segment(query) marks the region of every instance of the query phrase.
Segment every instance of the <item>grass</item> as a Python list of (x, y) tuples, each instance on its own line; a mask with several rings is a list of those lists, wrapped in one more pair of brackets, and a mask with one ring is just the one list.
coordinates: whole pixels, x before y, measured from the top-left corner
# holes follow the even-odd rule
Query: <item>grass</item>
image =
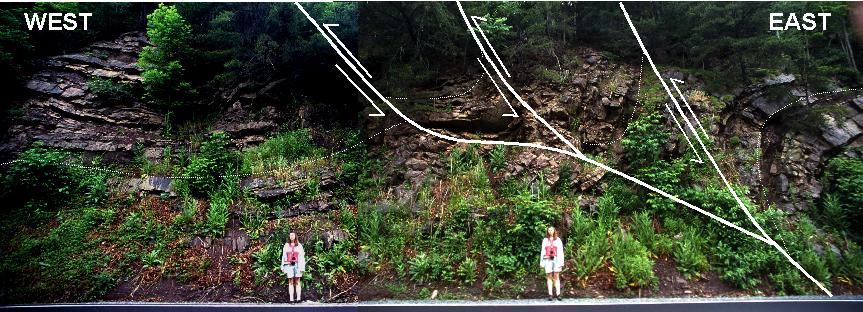
[[(290, 168), (301, 160), (323, 156), (324, 150), (313, 145), (309, 129), (299, 129), (278, 134), (272, 137), (255, 147), (243, 151), (242, 156), (242, 172), (265, 172), (285, 168)], [(277, 172), (277, 173), (286, 171), (290, 173), (291, 169)]]

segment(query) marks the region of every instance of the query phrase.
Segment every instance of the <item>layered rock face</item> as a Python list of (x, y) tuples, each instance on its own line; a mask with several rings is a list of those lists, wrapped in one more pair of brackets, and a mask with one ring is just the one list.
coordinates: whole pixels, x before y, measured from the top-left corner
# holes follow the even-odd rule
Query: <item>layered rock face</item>
[[(821, 177), (824, 165), (832, 157), (842, 154), (852, 157), (863, 157), (854, 147), (863, 146), (863, 100), (858, 90), (839, 90), (818, 94), (808, 94), (802, 90), (792, 90), (792, 96), (772, 100), (768, 95), (769, 90), (791, 83), (795, 78), (789, 75), (783, 75), (759, 85), (752, 86), (741, 91), (735, 100), (737, 105), (731, 108), (724, 119), (725, 128), (722, 134), (724, 138), (739, 137), (742, 150), (757, 151), (758, 155), (737, 155), (737, 164), (741, 181), (749, 186), (754, 196), (767, 195), (767, 202), (775, 204), (780, 208), (790, 211), (806, 209), (811, 200), (820, 198), (822, 190)], [(801, 120), (783, 120), (778, 112), (785, 112), (805, 106), (817, 106), (829, 104), (837, 105), (847, 111), (839, 119), (826, 115), (823, 124), (813, 125), (815, 129), (804, 131), (795, 130), (786, 123), (808, 122)]]
[[(140, 147), (143, 155), (153, 161), (159, 161), (165, 148), (188, 149), (188, 142), (171, 140), (165, 133), (165, 114), (140, 101), (140, 94), (134, 94), (126, 100), (99, 99), (87, 84), (95, 79), (111, 80), (117, 85), (124, 85), (133, 90), (139, 88), (142, 81), (137, 63), (139, 52), (150, 43), (143, 32), (129, 32), (112, 41), (97, 42), (78, 53), (49, 57), (36, 65), (39, 70), (24, 84), (28, 94), (23, 101), (13, 104), (19, 113), (13, 116), (7, 137), (0, 145), (0, 154), (12, 155), (25, 149), (34, 141), (44, 142), (46, 146), (55, 147), (101, 156), (107, 161), (129, 162), (135, 149)], [(283, 81), (275, 81), (268, 84), (243, 83), (220, 94), (204, 97), (213, 101), (212, 106), (224, 109), (209, 129), (226, 131), (237, 148), (255, 145), (265, 139), (287, 116), (276, 91), (285, 87)]]
[[(577, 58), (583, 61), (566, 70), (559, 76), (542, 78), (540, 71), (528, 72), (514, 78), (513, 86), (521, 96), (539, 115), (582, 151), (608, 162), (616, 162), (621, 156), (620, 140), (626, 133), (628, 124), (639, 116), (637, 111), (642, 102), (640, 93), (647, 70), (638, 64), (628, 64), (611, 62), (596, 51), (585, 49), (576, 52)], [(418, 91), (412, 98), (397, 98), (392, 102), (410, 117), (422, 125), (441, 133), (463, 138), (533, 143), (564, 149), (570, 149), (542, 124), (506, 90), (502, 96), (490, 79), (480, 72), (468, 77), (451, 80), (434, 89)], [(527, 176), (531, 183), (568, 184), (558, 186), (583, 191), (592, 188), (606, 174), (603, 169), (587, 165), (568, 156), (532, 148), (517, 148), (507, 147), (505, 167), (494, 174), (502, 178)], [(391, 148), (394, 164), (403, 174), (399, 180), (410, 181), (412, 185), (420, 185), (429, 174), (441, 176), (448, 166), (444, 156), (454, 148), (465, 148), (464, 144), (456, 144), (406, 126), (402, 126), (380, 138), (377, 143), (399, 148)], [(402, 121), (392, 113), (386, 122), (367, 121), (368, 133), (374, 133)], [(675, 137), (663, 147), (670, 152), (676, 151), (680, 145)], [(697, 113), (713, 113), (700, 103), (692, 103)], [(564, 164), (568, 167), (569, 178), (560, 179), (561, 168)], [(509, 105), (519, 114), (518, 119), (502, 115), (512, 112)], [(479, 145), (485, 155), (494, 147), (489, 145)]]
[(15, 118), (8, 132), (9, 138), (0, 148), (1, 153), (17, 152), (27, 147), (33, 141), (41, 141), (50, 146), (102, 154), (109, 158), (113, 155), (124, 157), (133, 149), (136, 140), (156, 140), (164, 117), (136, 101), (106, 105), (96, 99), (89, 89), (88, 82), (95, 78), (111, 79), (120, 83), (136, 84), (141, 82), (140, 71), (136, 66), (137, 54), (149, 43), (143, 33), (135, 32), (125, 34), (113, 41), (101, 42), (91, 45), (85, 52), (50, 57), (39, 65), (40, 69), (26, 84), (26, 88), (34, 94), (20, 104), (21, 114)]
[[(715, 107), (699, 86), (683, 94), (715, 143), (713, 153), (727, 153), (732, 157), (719, 165), (724, 174), (734, 182), (749, 187), (750, 195), (766, 204), (776, 204), (779, 208), (791, 211), (804, 209), (822, 194), (820, 180), (824, 164), (840, 152), (852, 157), (863, 156), (845, 148), (863, 146), (863, 99), (857, 91), (837, 91), (809, 96), (809, 104), (802, 100), (808, 93), (794, 89), (791, 95), (776, 100), (768, 94), (778, 88), (787, 88), (796, 78), (790, 75), (779, 75), (760, 84), (740, 89), (733, 94), (725, 107)], [(642, 115), (640, 90), (649, 73), (635, 64), (626, 65), (609, 62), (592, 50), (580, 51), (585, 62), (570, 70), (560, 81), (544, 81), (533, 76), (513, 85), (529, 105), (582, 151), (620, 169), (626, 169), (627, 164), (620, 162), (622, 155), (620, 140), (627, 132), (628, 123)], [(509, 107), (487, 77), (481, 76), (478, 82), (473, 78), (454, 79), (422, 96), (394, 101), (396, 105), (407, 110), (407, 115), (426, 127), (455, 137), (535, 143), (567, 149), (552, 133), (539, 123), (510, 96), (509, 101), (521, 118), (500, 117), (502, 113), (510, 113)], [(493, 174), (502, 178), (525, 177), (530, 181), (549, 183), (575, 190), (585, 191), (595, 187), (606, 171), (565, 156), (530, 148), (508, 148), (505, 168)], [(378, 143), (397, 148), (390, 151), (397, 173), (403, 173), (393, 182), (410, 181), (416, 187), (431, 176), (444, 176), (448, 165), (445, 155), (454, 148), (465, 148), (465, 144), (455, 144), (404, 125), (379, 139)], [(829, 104), (845, 107), (848, 113), (839, 120), (829, 117), (813, 131), (794, 131), (785, 124), (795, 120), (781, 120), (776, 112), (804, 105), (816, 106)], [(663, 146), (663, 157), (680, 157), (689, 146), (681, 137), (667, 110), (658, 108), (673, 135)], [(687, 85), (700, 85), (697, 78), (679, 72), (664, 72), (663, 76), (685, 81)], [(391, 116), (387, 122), (368, 122), (370, 134), (402, 121)], [(562, 165), (568, 165), (571, 176), (564, 181), (559, 175)], [(493, 147), (482, 144), (480, 153), (487, 154)], [(411, 110), (412, 105), (424, 105), (432, 109)], [(798, 100), (790, 108), (785, 105)]]
[[(138, 53), (149, 44), (144, 33), (132, 32), (112, 41), (98, 42), (79, 53), (49, 57), (25, 85), (30, 95), (16, 105), (20, 112), (13, 116), (6, 140), (0, 143), (0, 153), (10, 156), (25, 149), (36, 140), (51, 146), (98, 155), (109, 161), (129, 161), (137, 147), (141, 147), (144, 155), (154, 161), (160, 160), (164, 148), (187, 149), (189, 142), (173, 141), (164, 135), (165, 116), (132, 97), (128, 102), (103, 101), (95, 97), (87, 82), (97, 78), (133, 85), (141, 84), (140, 70), (136, 65)], [(757, 196), (767, 193), (765, 200), (787, 210), (804, 209), (808, 198), (818, 198), (821, 192), (820, 177), (823, 164), (846, 147), (863, 146), (863, 97), (840, 92), (811, 96), (809, 105), (841, 102), (850, 112), (840, 120), (830, 119), (816, 131), (804, 133), (784, 130), (774, 113), (796, 98), (770, 99), (769, 91), (793, 82), (794, 76), (783, 75), (756, 86), (741, 89), (721, 112), (689, 91), (687, 96), (696, 114), (711, 121), (706, 123), (707, 131), (720, 147), (731, 153), (734, 159), (722, 169), (738, 183), (750, 186), (751, 195)], [(641, 115), (642, 87), (650, 74), (643, 65), (611, 62), (595, 51), (583, 49), (575, 52), (582, 62), (572, 64), (558, 76), (543, 78), (540, 72), (526, 72), (515, 78), (514, 86), (525, 101), (583, 152), (623, 168), (620, 140), (627, 132), (628, 124)], [(539, 143), (565, 149), (565, 145), (541, 124), (506, 91), (501, 95), (491, 80), (480, 72), (452, 79), (435, 88), (419, 90), (409, 98), (393, 98), (392, 102), (410, 117), (425, 126), (454, 137)], [(289, 128), (319, 126), (323, 116), (333, 115), (326, 105), (305, 104), (287, 109), (280, 98), (288, 87), (283, 79), (266, 83), (244, 83), (207, 97), (213, 106), (224, 108), (209, 129), (226, 131), (237, 149), (257, 145), (287, 122)], [(375, 138), (371, 145), (389, 146), (385, 156), (392, 160), (394, 186), (406, 181), (418, 186), (430, 175), (444, 176), (448, 167), (446, 154), (457, 146), (404, 124)], [(493, 173), (501, 178), (526, 176), (534, 183), (548, 183), (583, 191), (594, 188), (605, 174), (603, 170), (562, 155), (529, 148), (507, 148), (505, 168)], [(292, 193), (294, 186), (261, 179), (244, 181), (261, 199)], [(384, 118), (370, 118), (361, 122), (369, 135), (403, 121), (393, 113)], [(679, 155), (689, 146), (677, 134), (663, 146), (665, 155)], [(665, 75), (697, 85), (697, 78), (666, 71)], [(660, 108), (669, 129), (676, 129), (666, 111)], [(156, 187), (136, 187), (151, 192), (169, 192)], [(561, 168), (568, 166), (570, 177), (560, 179)], [(511, 105), (520, 118), (503, 116), (512, 113)], [(492, 146), (479, 146), (488, 154)]]

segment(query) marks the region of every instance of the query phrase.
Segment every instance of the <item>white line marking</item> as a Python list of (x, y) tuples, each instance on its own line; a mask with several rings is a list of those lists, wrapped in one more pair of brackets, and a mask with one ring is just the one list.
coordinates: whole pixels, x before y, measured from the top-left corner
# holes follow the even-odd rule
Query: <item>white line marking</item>
[[(414, 127), (433, 136), (446, 140), (460, 143), (516, 146), (531, 147), (555, 152), (570, 156), (592, 164), (603, 169), (620, 176), (685, 206), (709, 217), (723, 224), (768, 244), (768, 240), (748, 230), (742, 228), (726, 220), (689, 203), (635, 178), (585, 156), (571, 145), (573, 144), (564, 138), (528, 105), (520, 97), (517, 97), (526, 108), (533, 113), (534, 118), (541, 122), (554, 132), (558, 137), (563, 139), (575, 152), (538, 144), (517, 142), (479, 140), (458, 138), (436, 132), (426, 128), (420, 125), (413, 120), (406, 116), (384, 97), (366, 80), (361, 77), (366, 84), (398, 115)], [(319, 31), (323, 34), (323, 30), (319, 27), (317, 23), (302, 7), (299, 3), (295, 3), (299, 8)], [(470, 24), (460, 4), (457, 4), (466, 23), (470, 30)], [(512, 87), (507, 84), (508, 88), (517, 96)], [(328, 39), (332, 47), (335, 49), (335, 45)], [(475, 40), (479, 43), (477, 38), (474, 33)], [(342, 55), (343, 60), (348, 60)], [(498, 76), (502, 76), (499, 71)]]
[[(704, 135), (704, 136), (708, 136), (708, 133), (706, 132), (697, 116), (691, 108), (686, 99), (686, 98), (678, 87), (677, 83), (683, 83), (685, 82), (677, 79), (671, 78), (670, 79), (674, 88), (678, 94), (680, 98), (684, 103), (687, 109)], [(693, 133), (697, 135), (697, 133)]]
[(492, 51), (493, 54), (503, 69), (507, 76), (507, 77), (511, 77), (511, 76), (503, 62), (501, 60), (488, 39), (481, 28), (481, 27), (477, 21), (477, 20), (486, 21), (486, 19), (481, 17), (475, 16), (471, 16), (471, 19), (472, 17), (474, 23), (488, 46)]
[[(575, 152), (547, 146), (538, 144), (517, 142), (468, 139), (454, 137), (433, 131), (420, 125), (405, 115), (397, 108), (377, 91), (378, 90), (366, 80), (362, 79), (393, 111), (407, 122), (416, 128), (431, 135), (442, 139), (460, 143), (473, 144), (501, 145), (531, 147), (555, 152), (573, 157), (592, 164), (607, 171), (618, 175), (687, 207), (741, 232), (762, 241), (767, 242), (764, 238), (748, 230), (742, 228), (726, 220), (665, 192), (642, 181), (594, 160), (586, 157), (575, 148)], [(542, 122), (560, 138), (563, 137), (528, 105), (518, 97), (526, 108), (533, 113), (534, 118)], [(299, 3), (295, 3), (299, 8), (319, 31), (323, 34), (322, 30), (317, 23), (302, 7)], [(462, 8), (461, 13), (467, 25), (470, 29), (469, 23)], [(563, 138), (566, 144), (572, 146), (571, 142)], [(515, 93), (511, 86), (507, 85), (511, 92)], [(330, 41), (331, 46), (335, 49), (335, 45)], [(476, 36), (474, 35), (475, 40), (479, 43)], [(343, 60), (348, 60), (342, 55)], [(460, 3), (456, 4), (461, 8)], [(500, 71), (497, 76), (501, 76)]]
[[(813, 277), (801, 266), (777, 243), (767, 234), (754, 218), (729, 183), (702, 141), (699, 134), (696, 138), (703, 150), (728, 189), (751, 222), (761, 233), (764, 237), (759, 237), (768, 244), (773, 246), (786, 257), (786, 259), (790, 262), (808, 278), (818, 286), (818, 287), (832, 298), (832, 293)], [(670, 90), (667, 84), (662, 77), (659, 72), (642, 41), (622, 2), (618, 3), (643, 53), (647, 59), (657, 77), (660, 81), (667, 94), (679, 109), (679, 105)]]
[(515, 97), (523, 107), (529, 111), (533, 116), (537, 120), (550, 130), (577, 155), (582, 155), (581, 151), (578, 149), (568, 140), (562, 135), (543, 118), (525, 101), (521, 97), (506, 80), (496, 66), (486, 51), (475, 32), (460, 2), (456, 1), (457, 5), (464, 21), (468, 29), (486, 60), (490, 63), (500, 79), (507, 88)]
[[(824, 94), (839, 93), (855, 91), (859, 91), (863, 90), (863, 88), (848, 88), (850, 89), (845, 89), (815, 93), (808, 96), (802, 97), (795, 101), (789, 103), (785, 105), (769, 115), (764, 121), (760, 127), (759, 131), (762, 135), (762, 140), (759, 140), (759, 148), (761, 148), (761, 142), (763, 139), (763, 134), (765, 126), (766, 126), (771, 118), (776, 114), (788, 107), (805, 99), (807, 99), (807, 104), (811, 103), (808, 99), (814, 96)], [(757, 167), (758, 177), (757, 184), (759, 188), (764, 184), (761, 170), (761, 166), (759, 165)], [(759, 157), (756, 162), (758, 165), (763, 159), (763, 155), (759, 155)]]
[(370, 79), (372, 77), (368, 71), (363, 66), (359, 61), (342, 42), (335, 34), (330, 28), (331, 26), (336, 27), (340, 26), (338, 25), (340, 24), (323, 24), (324, 27), (336, 41), (341, 48), (345, 50), (350, 57), (366, 74)]
[(665, 106), (667, 109), (673, 120), (693, 151), (698, 159), (691, 159), (691, 161), (703, 164), (703, 160), (691, 141), (683, 128), (676, 117), (676, 115), (671, 109), (666, 102)]
[(504, 114), (501, 116), (518, 117), (519, 117), (517, 113), (512, 106), (507, 97), (502, 91), (496, 82), (490, 74), (485, 66), (482, 61), (478, 58), (477, 59), (478, 63), (481, 65), (485, 73), (489, 78), (489, 79), (494, 85), (497, 90), (507, 104), (511, 110), (513, 114)]
[(369, 114), (369, 116), (376, 117), (385, 116), (385, 115), (381, 110), (367, 94), (355, 83), (341, 67), (337, 64), (335, 66), (356, 89), (365, 97), (378, 112), (378, 113)]

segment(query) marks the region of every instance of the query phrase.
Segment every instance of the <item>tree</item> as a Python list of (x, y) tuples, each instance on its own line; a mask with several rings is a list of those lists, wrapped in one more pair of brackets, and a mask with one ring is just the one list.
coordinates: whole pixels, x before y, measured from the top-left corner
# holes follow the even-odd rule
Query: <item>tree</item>
[(143, 48), (137, 64), (144, 70), (142, 76), (145, 95), (152, 103), (169, 110), (177, 109), (188, 103), (194, 93), (191, 83), (185, 79), (184, 66), (191, 52), (190, 41), (192, 34), (191, 27), (178, 12), (176, 7), (160, 4), (158, 9), (147, 16), (147, 33), (153, 46)]

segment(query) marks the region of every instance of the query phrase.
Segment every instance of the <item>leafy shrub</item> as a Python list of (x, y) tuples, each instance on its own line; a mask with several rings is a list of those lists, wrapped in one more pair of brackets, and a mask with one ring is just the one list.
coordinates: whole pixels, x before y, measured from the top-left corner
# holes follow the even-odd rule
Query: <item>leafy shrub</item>
[(612, 270), (615, 274), (615, 284), (617, 288), (622, 289), (629, 287), (638, 287), (653, 286), (657, 285), (658, 280), (653, 271), (653, 261), (649, 258), (649, 254), (647, 248), (624, 232), (615, 232), (612, 236), (611, 260)]
[(853, 241), (847, 241), (843, 251), (840, 257), (835, 257), (832, 252), (827, 252), (828, 257), (825, 258), (833, 261), (828, 261), (832, 272), (836, 276), (841, 280), (860, 284), (863, 283), (863, 249)]
[(184, 172), (185, 176), (194, 177), (184, 180), (190, 190), (196, 194), (206, 194), (215, 190), (221, 183), (224, 180), (222, 176), (229, 174), (232, 166), (232, 158), (231, 153), (227, 148), (229, 141), (228, 135), (223, 132), (215, 132), (202, 144), (199, 153), (193, 157), (190, 163), (186, 168)]
[(733, 247), (721, 239), (712, 248), (712, 253), (715, 259), (713, 262), (719, 273), (722, 280), (740, 288), (747, 289), (752, 289), (759, 285), (761, 281), (758, 277), (760, 272), (764, 272), (769, 264), (773, 262), (774, 257), (766, 245), (761, 242), (747, 239), (743, 246), (737, 247)]
[(96, 78), (92, 78), (87, 84), (90, 91), (97, 99), (103, 103), (111, 105), (115, 104), (128, 103), (132, 102), (134, 99), (133, 91), (134, 89), (132, 85), (128, 83), (119, 83), (110, 79)]
[(450, 151), (447, 162), (449, 167), (450, 174), (463, 172), (476, 166), (481, 160), (476, 150), (475, 145), (469, 144), (466, 148), (462, 149), (457, 146)]
[(168, 110), (179, 108), (190, 102), (193, 97), (194, 91), (191, 85), (185, 78), (185, 69), (183, 64), (191, 51), (190, 45), (192, 28), (178, 12), (175, 6), (166, 6), (161, 3), (156, 10), (147, 16), (147, 34), (153, 46), (145, 47), (139, 55), (138, 64), (143, 71), (141, 76), (146, 96), (154, 103)]
[(232, 200), (219, 193), (219, 195), (212, 197), (210, 201), (210, 206), (207, 212), (207, 217), (206, 228), (207, 232), (214, 236), (223, 236), (229, 217), (229, 207)]
[(475, 283), (478, 275), (477, 268), (477, 263), (475, 259), (469, 258), (465, 258), (459, 266), (456, 272), (456, 276), (458, 277), (459, 281), (466, 285), (471, 285)]
[(708, 259), (704, 253), (704, 246), (706, 242), (701, 233), (694, 227), (686, 227), (681, 234), (681, 238), (677, 242), (674, 249), (673, 254), (676, 261), (678, 270), (686, 279), (690, 279), (694, 277), (701, 277), (701, 273), (705, 272), (709, 267)]
[(636, 167), (647, 165), (659, 159), (661, 149), (661, 145), (667, 142), (670, 135), (664, 128), (662, 124), (662, 116), (656, 112), (639, 118), (629, 124), (630, 135), (628, 135), (621, 140), (621, 144), (624, 154), (631, 164)]
[(633, 188), (630, 182), (616, 177), (610, 179), (606, 188), (603, 194), (614, 198), (615, 203), (620, 207), (620, 212), (625, 214), (637, 211), (643, 209), (644, 205), (643, 197), (635, 192), (636, 188)]
[(181, 231), (188, 230), (189, 226), (193, 223), (198, 207), (198, 201), (191, 197), (186, 197), (183, 201), (182, 211), (175, 216), (174, 221), (174, 226), (179, 228)]
[(306, 246), (312, 245), (311, 251), (306, 247), (308, 265), (306, 274), (304, 274), (304, 281), (312, 277), (311, 272), (316, 272), (322, 276), (327, 283), (335, 283), (335, 275), (354, 271), (357, 267), (357, 263), (352, 251), (355, 245), (353, 240), (349, 239), (343, 240), (335, 244), (329, 249), (324, 249), (324, 241), (321, 239), (316, 239), (310, 244), (306, 244)]
[(570, 236), (569, 242), (574, 246), (581, 246), (587, 239), (589, 234), (593, 231), (594, 225), (594, 221), (584, 212), (580, 208), (576, 207), (571, 214), (571, 225), (569, 229)]
[(410, 267), (409, 271), (411, 279), (416, 282), (422, 284), (434, 281), (440, 280), (444, 271), (448, 269), (442, 256), (438, 253), (427, 254), (424, 252), (420, 252), (409, 261)]
[(638, 211), (632, 217), (632, 223), (631, 230), (634, 237), (652, 252), (656, 255), (656, 247), (658, 239), (653, 226), (653, 219), (648, 211)]
[(515, 256), (519, 263), (532, 263), (537, 260), (535, 250), (531, 248), (523, 248), (527, 246), (539, 245), (541, 238), (545, 236), (548, 227), (557, 223), (561, 214), (558, 209), (552, 202), (544, 200), (539, 200), (535, 197), (528, 194), (521, 194), (515, 198), (515, 224), (506, 230), (506, 235), (514, 240), (510, 247), (512, 252), (510, 254)]
[[(316, 154), (320, 152), (314, 145), (311, 139), (309, 129), (299, 129), (281, 133), (269, 138), (258, 146), (247, 149), (243, 152), (243, 171), (248, 173), (255, 172), (260, 172), (276, 168), (282, 168), (292, 164), (302, 159)], [(352, 140), (345, 143), (352, 144)]]
[(264, 283), (270, 275), (276, 273), (281, 263), (281, 259), (282, 243), (277, 240), (273, 239), (268, 243), (266, 244), (258, 250), (252, 253), (252, 257), (253, 261), (252, 266), (252, 271), (254, 276), (255, 284), (260, 285)]
[(618, 225), (618, 216), (620, 208), (617, 204), (612, 194), (605, 194), (597, 200), (597, 213), (598, 211), (597, 226), (605, 231), (610, 231)]
[[(840, 231), (847, 231), (859, 241), (863, 240), (863, 231), (860, 226), (851, 226), (843, 220), (861, 220), (863, 216), (863, 159), (839, 156), (830, 160), (824, 170), (824, 176), (822, 180), (824, 185), (824, 201), (822, 205), (822, 222)], [(833, 196), (841, 197), (841, 202), (837, 202)]]
[(518, 261), (515, 256), (502, 254), (498, 254), (496, 255), (487, 255), (486, 263), (487, 267), (487, 274), (495, 276), (506, 276), (513, 273), (517, 270), (519, 266)]
[(598, 228), (591, 231), (583, 244), (576, 246), (570, 247), (574, 264), (573, 269), (576, 276), (582, 287), (586, 287), (588, 277), (601, 267), (604, 263), (607, 256), (609, 247), (605, 231)]
[(21, 220), (26, 220), (34, 224), (50, 216), (50, 212), (55, 211), (61, 207), (75, 207), (79, 205), (93, 206), (101, 204), (106, 200), (108, 195), (105, 181), (109, 175), (104, 171), (93, 171), (83, 169), (79, 161), (74, 159), (73, 155), (67, 152), (47, 148), (40, 142), (36, 142), (28, 149), (20, 154), (16, 161), (8, 165), (8, 170), (2, 177), (2, 187), (0, 187), (0, 196), (4, 201), (4, 209), (27, 207), (25, 211), (16, 211), (25, 215), (20, 216)]
[(506, 167), (506, 150), (504, 145), (496, 145), (489, 153), (489, 162), (492, 172), (496, 172)]
[(827, 223), (837, 231), (843, 231), (848, 229), (848, 223), (845, 214), (845, 210), (839, 196), (835, 194), (825, 194), (822, 203), (822, 218), (823, 222)]

